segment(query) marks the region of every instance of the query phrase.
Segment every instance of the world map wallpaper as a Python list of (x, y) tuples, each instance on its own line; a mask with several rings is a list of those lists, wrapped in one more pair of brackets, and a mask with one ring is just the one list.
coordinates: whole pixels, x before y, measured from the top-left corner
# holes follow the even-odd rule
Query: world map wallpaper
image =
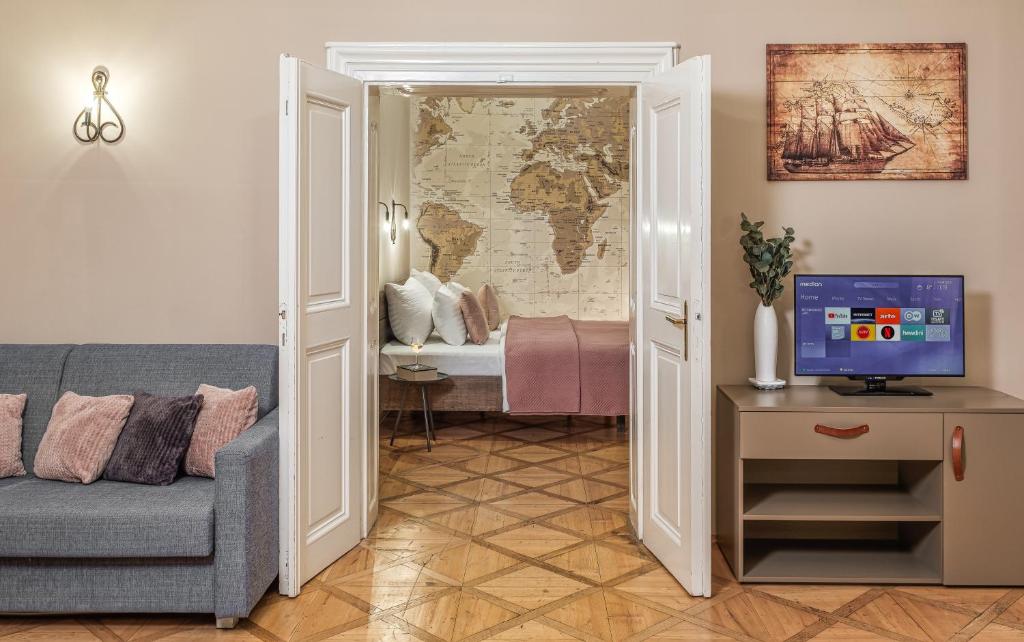
[(412, 266), (432, 272), (444, 281), (453, 279), (473, 288), (486, 281), (496, 286), (504, 313), (541, 316), (565, 314), (580, 318), (621, 319), (627, 316), (629, 262), (630, 100), (626, 95), (597, 95), (563, 97), (439, 96), (412, 96), (412, 121), (410, 214), (413, 220)]

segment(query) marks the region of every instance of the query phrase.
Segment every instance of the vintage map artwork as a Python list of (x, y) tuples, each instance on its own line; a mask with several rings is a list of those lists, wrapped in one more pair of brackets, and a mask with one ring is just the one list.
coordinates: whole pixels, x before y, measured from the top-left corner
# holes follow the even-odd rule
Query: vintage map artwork
[(966, 71), (966, 45), (962, 43), (933, 44), (915, 44), (767, 45), (768, 129), (767, 154), (769, 180), (938, 179), (966, 179), (968, 159)]
[(410, 212), (415, 222), (411, 264), (420, 269), (428, 269), (444, 281), (453, 279), (472, 288), (489, 281), (497, 288), (504, 314), (545, 315), (567, 314), (581, 318), (626, 318), (628, 294), (629, 178), (629, 96), (599, 94), (569, 97), (413, 96)]

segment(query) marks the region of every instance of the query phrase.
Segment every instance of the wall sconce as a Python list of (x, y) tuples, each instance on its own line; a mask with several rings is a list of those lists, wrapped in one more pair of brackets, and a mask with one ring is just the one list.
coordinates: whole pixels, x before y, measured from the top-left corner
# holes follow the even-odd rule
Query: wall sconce
[[(73, 135), (80, 142), (84, 144), (92, 143), (101, 140), (109, 144), (117, 143), (123, 138), (125, 131), (124, 122), (107, 97), (106, 88), (109, 77), (109, 72), (104, 66), (98, 66), (92, 72), (91, 79), (93, 87), (93, 94), (80, 111), (73, 124)], [(104, 121), (104, 103), (114, 118), (107, 116)]]
[(409, 226), (408, 215), (408, 211), (405, 205), (392, 200), (390, 207), (385, 203), (380, 201), (377, 203), (385, 208), (385, 216), (384, 231), (389, 232), (392, 244), (395, 244), (397, 240), (397, 227), (398, 223), (397, 208), (402, 207), (404, 214), (403, 229), (407, 230)]

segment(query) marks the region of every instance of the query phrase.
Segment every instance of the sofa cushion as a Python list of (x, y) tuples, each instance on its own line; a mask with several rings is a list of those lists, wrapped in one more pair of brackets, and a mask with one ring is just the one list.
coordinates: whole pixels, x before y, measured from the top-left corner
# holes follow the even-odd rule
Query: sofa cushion
[(72, 390), (83, 395), (129, 394), (140, 389), (155, 395), (179, 396), (192, 395), (201, 383), (235, 390), (254, 385), (259, 393), (259, 418), (277, 406), (278, 351), (276, 346), (237, 344), (88, 344), (74, 347), (68, 356), (60, 391)]
[(205, 399), (201, 394), (177, 397), (153, 395), (141, 391), (134, 394), (134, 405), (110, 457), (103, 475), (107, 480), (159, 485), (169, 485), (175, 481), (190, 443), (198, 414)]
[(32, 345), (0, 344), (0, 392), (11, 394), (27, 393), (28, 397), (23, 417), (22, 436), (22, 462), (30, 474), (36, 451), (48, 424), (52, 408), (57, 399), (62, 370), (72, 345)]
[(22, 463), (22, 419), (27, 398), (27, 394), (8, 394), (0, 392), (0, 478), (26, 475), (26, 471)]
[(215, 481), (207, 478), (185, 477), (168, 486), (153, 486), (101, 480), (89, 485), (23, 478), (22, 482), (0, 486), (0, 557), (59, 557), (63, 558), (128, 557), (204, 557), (213, 553)]
[(54, 407), (47, 430), (40, 444), (33, 464), (36, 475), (41, 478), (71, 482), (91, 483), (101, 476), (106, 466), (134, 402), (132, 395), (114, 395), (99, 397), (84, 396), (68, 391), (63, 394)]
[(250, 386), (237, 391), (202, 384), (195, 394), (203, 396), (203, 404), (199, 412), (184, 463), (185, 474), (211, 477), (215, 477), (215, 454), (223, 447), (256, 422), (257, 408), (257, 395), (254, 387)]
[(34, 478), (30, 477), (21, 476), (17, 477), (0, 478), (0, 491), (6, 488), (22, 482), (28, 481)]

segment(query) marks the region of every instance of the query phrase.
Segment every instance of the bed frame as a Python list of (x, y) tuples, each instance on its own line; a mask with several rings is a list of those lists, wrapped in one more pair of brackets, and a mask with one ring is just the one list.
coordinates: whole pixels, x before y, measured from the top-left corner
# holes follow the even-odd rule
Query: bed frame
[[(448, 380), (429, 386), (430, 404), (433, 411), (492, 411), (501, 412), (503, 408), (502, 387), (502, 377), (488, 376), (450, 376)], [(379, 378), (379, 405), (381, 410), (386, 411), (398, 410), (401, 402), (402, 384), (393, 381), (382, 374)], [(420, 410), (422, 402), (417, 395), (408, 395), (403, 410)]]

